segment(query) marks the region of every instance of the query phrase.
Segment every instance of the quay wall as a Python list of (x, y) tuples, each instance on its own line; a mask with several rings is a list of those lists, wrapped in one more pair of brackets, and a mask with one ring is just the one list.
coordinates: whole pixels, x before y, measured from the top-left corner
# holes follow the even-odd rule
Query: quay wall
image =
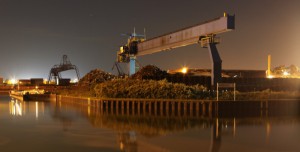
[(248, 101), (219, 101), (199, 100), (195, 100), (153, 99), (102, 99), (84, 98), (65, 96), (57, 95), (57, 103), (62, 102), (66, 102), (72, 104), (88, 106), (101, 113), (109, 114), (124, 115), (144, 115), (165, 117), (167, 116), (190, 117), (206, 117), (210, 118), (217, 117), (224, 117), (228, 118), (239, 117), (247, 117), (274, 116), (281, 116), (300, 115), (300, 100), (270, 100)]
[(6, 91), (1, 90), (0, 93), (0, 95), (9, 95), (9, 90), (4, 90)]
[(31, 94), (29, 95), (25, 95), (23, 96), (24, 100), (29, 101), (56, 101), (56, 94)]

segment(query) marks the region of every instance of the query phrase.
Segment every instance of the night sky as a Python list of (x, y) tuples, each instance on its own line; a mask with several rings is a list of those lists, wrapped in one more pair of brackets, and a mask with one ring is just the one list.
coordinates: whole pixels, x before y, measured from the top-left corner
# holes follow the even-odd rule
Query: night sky
[[(223, 61), (223, 69), (258, 69), (263, 70), (267, 68), (267, 55), (272, 54), (272, 66), (287, 65), (295, 64), (300, 67), (300, 0), (294, 0), (187, 0), (183, 1), (175, 0), (106, 0), (0, 0), (0, 77), (9, 78), (14, 76), (18, 79), (31, 78), (47, 78), (52, 65), (60, 63), (62, 55), (66, 54), (79, 69), (81, 77), (93, 69), (99, 68), (112, 73), (111, 69), (116, 57), (116, 51), (127, 42), (127, 37), (121, 36), (122, 33), (131, 33), (136, 26), (136, 32), (143, 33), (144, 26), (147, 31), (147, 38), (155, 37), (179, 29), (209, 20), (223, 16), (223, 12), (236, 15), (236, 30), (219, 35), (222, 42), (218, 46), (219, 52)], [(142, 65), (153, 64), (165, 70), (179, 68), (185, 65), (192, 68), (210, 68), (210, 61), (208, 51), (197, 45), (193, 45), (173, 50), (144, 56), (137, 58)], [(75, 78), (75, 73), (73, 71), (62, 74), (66, 77)]]

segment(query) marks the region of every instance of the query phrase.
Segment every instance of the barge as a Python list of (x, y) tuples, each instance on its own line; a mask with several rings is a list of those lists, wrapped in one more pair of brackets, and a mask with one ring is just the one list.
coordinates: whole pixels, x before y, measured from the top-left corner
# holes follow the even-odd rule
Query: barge
[(44, 94), (46, 93), (42, 90), (34, 90), (36, 91), (28, 90), (19, 91), (17, 90), (13, 90), (9, 92), (10, 96), (19, 100), (26, 101), (56, 101), (56, 94)]

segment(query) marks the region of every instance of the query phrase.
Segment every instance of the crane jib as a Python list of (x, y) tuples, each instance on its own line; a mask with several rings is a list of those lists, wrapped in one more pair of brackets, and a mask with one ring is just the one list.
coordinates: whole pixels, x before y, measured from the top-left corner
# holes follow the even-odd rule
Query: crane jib
[(226, 16), (210, 21), (190, 27), (174, 32), (161, 36), (144, 41), (138, 44), (138, 51), (136, 55), (139, 56), (150, 54), (166, 50), (168, 50), (180, 47), (189, 45), (194, 44), (199, 42), (199, 37), (201, 36), (212, 35), (220, 34), (229, 31), (233, 30), (235, 27), (235, 16), (226, 15)]

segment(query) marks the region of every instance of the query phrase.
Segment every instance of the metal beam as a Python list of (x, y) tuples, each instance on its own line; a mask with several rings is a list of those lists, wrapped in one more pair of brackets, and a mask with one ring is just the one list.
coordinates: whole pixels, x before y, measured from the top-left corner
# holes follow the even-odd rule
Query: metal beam
[(129, 74), (130, 76), (134, 74), (135, 74), (136, 70), (136, 57), (134, 56), (130, 56), (130, 70)]
[(189, 45), (193, 44), (198, 43), (200, 35), (201, 36), (211, 35), (214, 34), (218, 34), (233, 30), (235, 28), (234, 25), (234, 16), (231, 16), (226, 14), (222, 17), (200, 24), (180, 30), (161, 36), (144, 41), (138, 44), (138, 49), (137, 56), (140, 56), (154, 53), (162, 51)]
[(215, 43), (209, 43), (208, 46), (209, 52), (210, 50), (210, 55), (212, 67), (211, 72), (211, 86), (217, 87), (216, 86), (216, 84), (220, 82), (221, 82), (222, 76), (221, 74), (222, 70), (222, 62), (221, 57), (220, 57)]

